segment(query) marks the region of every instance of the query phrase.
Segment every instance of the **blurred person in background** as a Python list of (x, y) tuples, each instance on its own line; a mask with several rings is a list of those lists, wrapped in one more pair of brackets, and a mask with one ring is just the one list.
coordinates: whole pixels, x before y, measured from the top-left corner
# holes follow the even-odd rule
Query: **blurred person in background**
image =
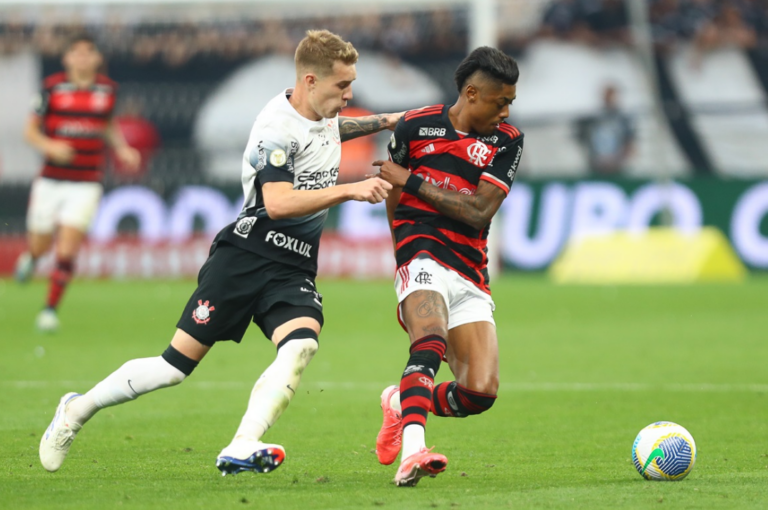
[(601, 112), (594, 116), (581, 119), (577, 122), (577, 137), (587, 152), (591, 171), (601, 175), (614, 175), (623, 171), (627, 162), (633, 151), (635, 134), (634, 128), (631, 118), (620, 110), (617, 97), (619, 93), (614, 85), (607, 85), (603, 91), (603, 108)]
[(25, 131), (26, 140), (45, 157), (42, 172), (32, 185), (27, 216), (28, 250), (17, 259), (15, 275), (19, 282), (24, 283), (32, 276), (37, 260), (51, 248), (56, 233), (55, 260), (45, 306), (36, 319), (37, 328), (45, 332), (55, 331), (59, 325), (57, 310), (67, 286), (73, 275), (76, 257), (96, 212), (103, 192), (102, 183), (107, 144), (113, 147), (117, 160), (129, 170), (138, 170), (141, 158), (139, 152), (127, 144), (113, 118), (117, 86), (113, 81), (98, 72), (103, 58), (90, 35), (79, 34), (69, 41), (62, 59), (64, 71), (50, 76), (44, 80), (43, 89), (36, 99), (35, 110), (28, 122)]

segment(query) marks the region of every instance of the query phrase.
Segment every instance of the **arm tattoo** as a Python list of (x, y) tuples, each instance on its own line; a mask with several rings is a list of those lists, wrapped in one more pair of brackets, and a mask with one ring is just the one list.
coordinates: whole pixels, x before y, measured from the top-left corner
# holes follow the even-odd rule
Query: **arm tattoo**
[(420, 198), (448, 217), (460, 221), (480, 230), (486, 227), (501, 204), (505, 196), (502, 190), (492, 185), (492, 192), (483, 194), (467, 195), (437, 187), (426, 182), (421, 184), (418, 194)]
[(362, 117), (339, 117), (339, 129), (342, 142), (381, 131), (388, 127), (387, 116), (382, 114)]

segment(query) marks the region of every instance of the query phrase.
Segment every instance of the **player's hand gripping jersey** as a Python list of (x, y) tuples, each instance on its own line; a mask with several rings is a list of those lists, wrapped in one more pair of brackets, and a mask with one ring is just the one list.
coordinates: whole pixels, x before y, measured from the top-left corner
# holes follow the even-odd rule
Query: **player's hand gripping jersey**
[[(513, 182), (523, 150), (523, 134), (513, 126), (502, 122), (490, 137), (457, 132), (448, 118), (449, 105), (437, 105), (408, 112), (398, 123), (388, 148), (391, 160), (436, 186), (468, 195), (474, 194), (480, 181), (487, 181), (508, 193)], [(417, 197), (404, 190), (395, 211), (394, 228), (396, 243), (396, 260), (398, 268), (406, 265), (419, 254), (427, 254), (436, 261), (454, 270), (490, 295), (489, 279), (487, 269), (487, 238), (490, 225), (480, 231), (462, 222), (443, 215)]]
[(341, 143), (337, 118), (312, 121), (301, 116), (288, 101), (289, 89), (271, 100), (258, 116), (252, 129), (243, 159), (242, 182), (245, 199), (244, 207), (237, 221), (223, 229), (218, 238), (273, 260), (298, 267), (316, 275), (319, 243), (328, 210), (304, 217), (276, 220), (270, 219), (264, 206), (262, 186), (270, 182), (290, 182), (296, 190), (322, 189), (335, 185), (338, 175), (341, 158)]
[(98, 182), (102, 180), (105, 157), (105, 141), (104, 136), (114, 110), (117, 85), (107, 77), (98, 74), (94, 84), (87, 88), (79, 88), (69, 81), (64, 72), (52, 75), (45, 79), (42, 90), (35, 106), (35, 112), (41, 119), (41, 130), (48, 137), (68, 143), (76, 151), (73, 160), (63, 165), (46, 158), (41, 176), (51, 179), (74, 181)]

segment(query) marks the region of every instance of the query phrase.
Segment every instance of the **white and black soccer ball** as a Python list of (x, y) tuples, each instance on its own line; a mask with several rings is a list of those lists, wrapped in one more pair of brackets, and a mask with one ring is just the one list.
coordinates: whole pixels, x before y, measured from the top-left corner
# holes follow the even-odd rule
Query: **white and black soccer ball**
[(696, 445), (692, 436), (684, 427), (672, 422), (661, 421), (649, 425), (641, 430), (636, 438), (632, 447), (632, 458), (635, 466), (640, 475), (649, 480), (666, 481), (674, 481), (681, 480), (689, 474), (694, 466), (697, 452)]

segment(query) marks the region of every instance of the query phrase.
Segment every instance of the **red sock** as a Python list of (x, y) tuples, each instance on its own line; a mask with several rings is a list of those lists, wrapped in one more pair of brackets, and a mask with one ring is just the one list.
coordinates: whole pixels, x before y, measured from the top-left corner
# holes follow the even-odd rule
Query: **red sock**
[(51, 275), (49, 289), (47, 304), (48, 308), (56, 309), (68, 284), (72, 277), (74, 266), (74, 261), (62, 259), (57, 259), (55, 267)]
[(418, 424), (425, 428), (427, 416), (432, 406), (432, 393), (434, 382), (434, 378), (438, 370), (446, 348), (446, 340), (437, 335), (431, 335), (420, 339), (412, 344), (410, 357), (402, 377), (400, 387), (400, 395), (402, 411), (403, 427), (412, 424)]

